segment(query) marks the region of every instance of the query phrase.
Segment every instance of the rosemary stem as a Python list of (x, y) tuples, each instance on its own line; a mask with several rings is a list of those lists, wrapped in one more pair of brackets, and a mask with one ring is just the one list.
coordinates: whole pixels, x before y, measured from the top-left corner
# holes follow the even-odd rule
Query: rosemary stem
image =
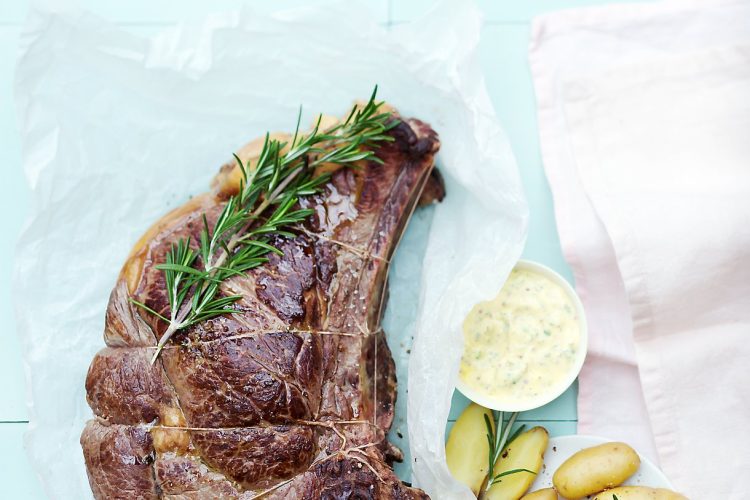
[(267, 209), (269, 205), (275, 201), (276, 199), (294, 179), (302, 171), (305, 166), (299, 166), (282, 181), (275, 189), (252, 214), (251, 219), (257, 218), (259, 216)]
[(303, 167), (298, 167), (282, 181), (279, 185), (252, 213), (247, 224), (243, 228), (232, 236), (227, 244), (228, 253), (224, 248), (216, 261), (210, 268), (211, 278), (215, 272), (216, 268), (221, 267), (231, 253), (242, 240), (245, 233), (251, 224), (253, 220), (260, 216), (275, 200), (298, 174), (302, 171)]
[(173, 334), (179, 329), (177, 322), (170, 322), (169, 326), (159, 341), (155, 352), (151, 359), (150, 364), (153, 365), (158, 357), (161, 351), (164, 347)]
[(498, 417), (494, 438), (495, 445), (493, 454), (485, 485), (478, 497), (478, 500), (483, 500), (491, 487), (495, 478), (494, 469), (496, 463), (506, 446), (512, 428), (518, 416), (518, 412), (511, 413), (508, 422), (504, 422), (504, 414), (501, 410)]
[[(217, 269), (222, 266), (231, 253), (242, 240), (242, 236), (247, 230), (252, 223), (252, 221), (262, 214), (275, 200), (303, 169), (302, 165), (287, 176), (267, 198), (253, 212), (248, 221), (243, 228), (232, 236), (227, 244), (227, 248), (222, 250), (215, 262), (210, 265), (206, 262), (206, 269), (209, 273), (209, 277), (213, 277)], [(174, 312), (172, 312), (169, 326), (158, 342), (156, 351), (151, 360), (152, 366), (158, 357), (162, 349), (173, 335), (180, 329), (191, 308), (190, 301), (185, 301), (176, 316)], [(209, 282), (205, 281), (201, 286), (205, 288)], [(209, 256), (209, 262), (213, 257)]]
[[(319, 130), (321, 117), (309, 134), (299, 136), (299, 115), (292, 144), (271, 138), (268, 133), (253, 172), (235, 155), (243, 174), (240, 191), (228, 200), (211, 229), (203, 213), (204, 228), (200, 236), (199, 249), (195, 249), (189, 237), (178, 240), (167, 254), (166, 263), (155, 266), (164, 272), (170, 307), (169, 319), (131, 297), (133, 303), (165, 322), (168, 326), (157, 343), (152, 365), (166, 344), (177, 331), (217, 316), (236, 312), (231, 305), (242, 297), (238, 295), (224, 296), (220, 289), (220, 283), (232, 276), (246, 272), (268, 260), (265, 256), (268, 252), (282, 253), (273, 244), (272, 234), (290, 235), (288, 229), (305, 220), (310, 214), (311, 210), (297, 208), (296, 203), (301, 197), (317, 193), (328, 179), (327, 174), (315, 175), (316, 166), (330, 163), (340, 166), (351, 166), (363, 160), (379, 161), (373, 150), (377, 143), (393, 141), (387, 132), (399, 123), (390, 111), (378, 112), (383, 103), (376, 100), (377, 85), (367, 104), (353, 107), (346, 120), (324, 131)], [(261, 219), (267, 212), (272, 212), (265, 220)]]

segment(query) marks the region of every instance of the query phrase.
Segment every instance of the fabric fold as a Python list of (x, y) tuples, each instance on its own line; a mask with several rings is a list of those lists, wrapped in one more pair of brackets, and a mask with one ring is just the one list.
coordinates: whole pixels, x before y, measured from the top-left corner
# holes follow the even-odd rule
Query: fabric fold
[(742, 431), (750, 416), (747, 384), (750, 374), (750, 272), (744, 264), (750, 257), (750, 144), (746, 138), (750, 117), (750, 2), (700, 1), (604, 7), (547, 15), (535, 21), (530, 56), (539, 109), (540, 136), (544, 163), (555, 201), (556, 218), (564, 253), (572, 268), (590, 321), (590, 356), (579, 380), (579, 431), (629, 441), (648, 456), (650, 440), (663, 469), (677, 488), (692, 498), (740, 498), (740, 478), (750, 469), (750, 437)]

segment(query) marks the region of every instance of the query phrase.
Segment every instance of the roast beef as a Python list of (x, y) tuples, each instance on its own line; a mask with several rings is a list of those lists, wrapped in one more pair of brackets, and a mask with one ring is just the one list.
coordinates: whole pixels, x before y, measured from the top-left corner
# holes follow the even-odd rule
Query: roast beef
[[(207, 499), (211, 498), (396, 499), (428, 498), (423, 492), (400, 483), (389, 464), (401, 454), (385, 438), (393, 420), (396, 382), (395, 367), (380, 323), (386, 301), (388, 265), (402, 232), (423, 192), (427, 202), (442, 196), (442, 184), (433, 167), (439, 144), (436, 133), (425, 123), (404, 119), (388, 133), (395, 139), (372, 150), (382, 162), (369, 161), (357, 168), (338, 168), (320, 193), (299, 202), (315, 211), (307, 223), (293, 229), (294, 236), (273, 241), (284, 255), (272, 254), (267, 264), (222, 283), (222, 293), (242, 295), (234, 311), (176, 333), (153, 365), (149, 361), (166, 324), (130, 301), (131, 297), (162, 313), (168, 310), (163, 273), (154, 266), (163, 262), (172, 242), (189, 236), (198, 242), (204, 213), (211, 224), (236, 188), (236, 170), (229, 164), (223, 168), (210, 193), (195, 197), (157, 222), (134, 247), (110, 296), (104, 332), (105, 347), (93, 359), (86, 381), (87, 399), (96, 417), (85, 426), (81, 440), (91, 488), (97, 499)], [(257, 142), (239, 152), (246, 159), (257, 153)]]

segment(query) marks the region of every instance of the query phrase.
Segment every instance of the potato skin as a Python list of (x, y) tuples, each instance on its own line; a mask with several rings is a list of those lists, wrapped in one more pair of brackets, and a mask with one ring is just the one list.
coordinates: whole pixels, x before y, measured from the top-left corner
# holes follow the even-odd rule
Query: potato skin
[(578, 499), (619, 485), (636, 472), (640, 465), (640, 459), (637, 453), (627, 444), (620, 442), (611, 442), (581, 450), (566, 460), (558, 469), (553, 476), (553, 483), (556, 490), (564, 497), (570, 499)]
[(477, 495), (487, 474), (487, 468), (489, 449), (486, 426), (483, 415), (487, 415), (494, 427), (492, 411), (475, 403), (471, 403), (458, 418), (450, 432), (446, 445), (446, 459), (449, 470), (456, 480), (466, 485)]
[(522, 497), (521, 500), (558, 500), (558, 496), (556, 491), (552, 488), (545, 488), (527, 494)]
[(625, 486), (608, 490), (598, 494), (592, 500), (614, 500), (615, 495), (618, 500), (688, 500), (685, 496), (667, 489), (636, 486)]
[[(547, 430), (542, 427), (534, 427), (518, 436), (506, 449), (497, 461), (494, 468), (494, 475), (510, 470), (522, 468), (530, 470), (536, 473), (540, 470), (543, 462), (543, 455), (547, 447), (549, 436)], [(501, 481), (492, 486), (485, 495), (485, 500), (518, 500), (524, 495), (537, 476), (524, 471), (504, 476)]]

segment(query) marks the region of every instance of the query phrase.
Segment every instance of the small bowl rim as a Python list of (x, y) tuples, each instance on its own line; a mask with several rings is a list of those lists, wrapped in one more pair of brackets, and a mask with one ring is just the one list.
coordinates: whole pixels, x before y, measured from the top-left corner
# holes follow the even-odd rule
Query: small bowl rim
[(588, 327), (584, 307), (579, 297), (570, 283), (558, 273), (547, 266), (538, 262), (525, 259), (520, 259), (512, 269), (524, 269), (536, 272), (550, 279), (562, 287), (575, 305), (579, 319), (580, 331), (579, 348), (574, 363), (566, 377), (561, 380), (559, 384), (554, 385), (550, 391), (530, 400), (515, 404), (510, 404), (497, 398), (493, 398), (464, 384), (459, 375), (457, 379), (456, 389), (473, 402), (494, 410), (512, 412), (518, 412), (527, 411), (539, 408), (555, 400), (561, 395), (574, 383), (581, 371), (588, 352)]

